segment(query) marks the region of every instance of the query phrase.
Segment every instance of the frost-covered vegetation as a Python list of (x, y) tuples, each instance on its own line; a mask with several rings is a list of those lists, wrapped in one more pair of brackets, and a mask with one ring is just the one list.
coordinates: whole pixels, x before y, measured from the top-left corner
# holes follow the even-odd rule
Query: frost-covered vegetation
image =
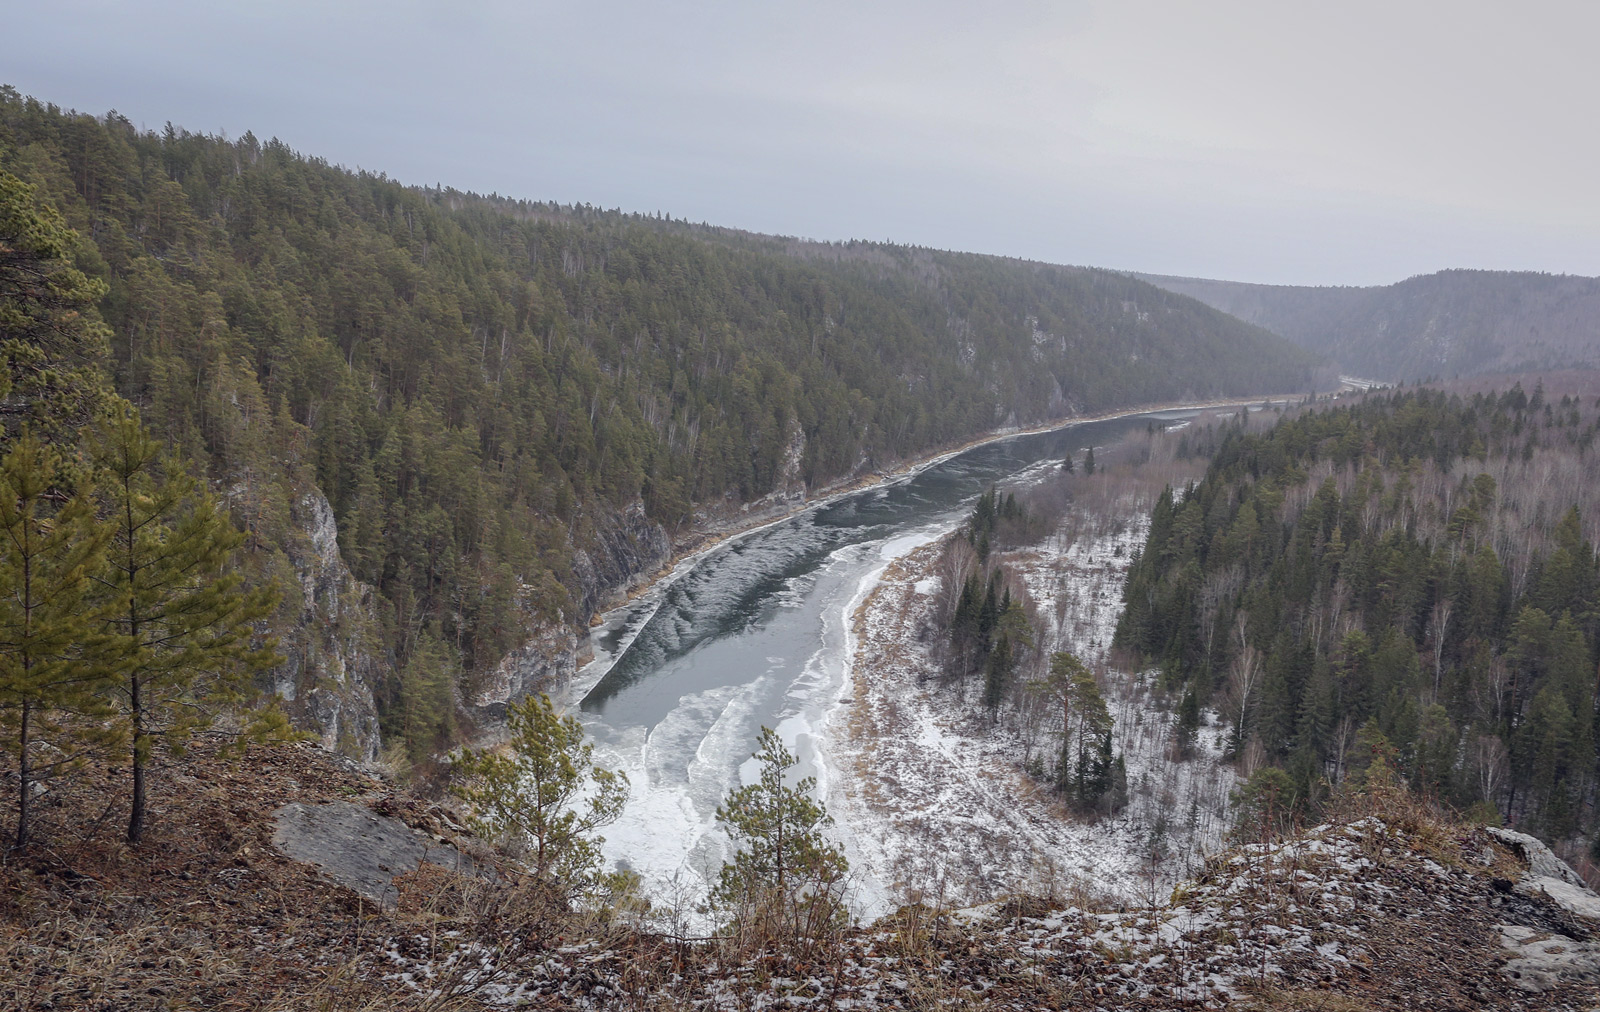
[(1593, 547), (1600, 500), (1589, 455), (1600, 423), (1594, 392), (1517, 387), (1462, 395), (1426, 390), (1368, 396), (1358, 403), (1302, 413), (1263, 433), (1227, 432), (1201, 481), (1161, 495), (1127, 586), (1116, 644), (1161, 669), (1161, 687), (1182, 697), (1188, 714), (1213, 705), (1226, 717), (1226, 752), (1301, 817), (1314, 819), (1333, 790), (1378, 758), (1394, 767), (1419, 792), (1530, 826), (1579, 859), (1596, 827), (1596, 659), (1600, 644), (1600, 566)]
[[(1113, 665), (1110, 651), (1126, 570), (1146, 532), (1148, 511), (1168, 483), (1199, 476), (1205, 461), (1195, 453), (1219, 441), (1218, 427), (1232, 420), (1204, 415), (1178, 431), (1153, 428), (1095, 452), (1098, 466), (1091, 472), (1081, 451), (1071, 472), (1055, 467), (981, 497), (964, 527), (942, 541), (913, 551), (891, 564), (855, 618), (853, 672), (838, 751), (851, 776), (850, 789), (836, 792), (857, 865), (889, 901), (919, 894), (975, 902), (1019, 891), (1132, 898), (1157, 894), (1219, 847), (1232, 824), (1233, 765), (1221, 761), (1224, 730), (1212, 712), (1185, 749), (1178, 743), (1178, 697), (1162, 689), (1155, 673)], [(1259, 428), (1277, 416), (1270, 412), (1253, 416)]]

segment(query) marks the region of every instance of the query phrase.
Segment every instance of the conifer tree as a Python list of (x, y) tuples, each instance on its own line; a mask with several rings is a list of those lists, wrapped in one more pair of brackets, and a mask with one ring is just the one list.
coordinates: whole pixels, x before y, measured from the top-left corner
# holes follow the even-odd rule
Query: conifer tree
[(1007, 589), (1000, 604), (994, 623), (993, 645), (990, 649), (985, 669), (984, 702), (993, 718), (1010, 685), (1011, 679), (1023, 652), (1032, 648), (1034, 644), (1033, 632), (1022, 605), (1013, 599)]
[[(1070, 773), (1070, 791), (1078, 806), (1086, 810), (1094, 808), (1111, 788), (1114, 760), (1111, 743), (1113, 720), (1092, 674), (1080, 664), (1071, 679), (1071, 695), (1076, 727), (1076, 755)], [(1067, 762), (1063, 754), (1063, 766)]]
[(107, 503), (108, 562), (101, 578), (112, 601), (108, 622), (119, 658), (122, 720), (131, 742), (131, 809), (126, 838), (137, 845), (147, 822), (147, 763), (158, 744), (179, 756), (194, 731), (210, 725), (221, 707), (244, 702), (250, 673), (280, 661), (268, 647), (254, 643), (253, 624), (271, 613), (277, 596), (269, 587), (244, 592), (239, 574), (228, 570), (229, 557), (243, 539), (214, 499), (178, 462), (164, 456), (161, 448), (133, 415), (110, 422), (98, 438), (94, 454), (102, 471)]
[(1231, 793), (1231, 799), (1236, 809), (1234, 837), (1240, 841), (1251, 842), (1272, 837), (1287, 829), (1298, 811), (1300, 799), (1296, 786), (1287, 772), (1275, 766), (1264, 765), (1257, 768), (1245, 782)]
[[(103, 564), (106, 532), (94, 523), (93, 505), (84, 495), (71, 493), (60, 455), (25, 430), (0, 463), (0, 729), (18, 777), (17, 820), (12, 845), (20, 849), (29, 843), (30, 806), (37, 778), (81, 760), (86, 744), (107, 744), (98, 720), (107, 715), (102, 691), (111, 677), (90, 596), (90, 574)], [(37, 760), (42, 745), (50, 748), (48, 763)], [(57, 509), (52, 504), (58, 493), (71, 496)]]
[(1181, 755), (1188, 757), (1193, 754), (1197, 742), (1198, 732), (1201, 722), (1201, 716), (1198, 698), (1191, 684), (1185, 690), (1180, 702), (1175, 732), (1177, 744)]
[(102, 366), (106, 357), (108, 330), (95, 313), (95, 305), (107, 292), (105, 282), (87, 275), (73, 263), (80, 252), (80, 238), (53, 207), (36, 205), (34, 188), (10, 173), (0, 169), (0, 417), (11, 434), (27, 423), (45, 440), (70, 439), (106, 405), (110, 392)]
[[(1069, 651), (1058, 651), (1051, 656), (1048, 676), (1033, 683), (1032, 688), (1060, 707), (1062, 719), (1060, 730), (1062, 741), (1062, 752), (1058, 770), (1064, 770), (1069, 762), (1069, 744), (1072, 738), (1073, 698), (1073, 686), (1077, 676), (1087, 671), (1082, 662)], [(1065, 773), (1059, 776), (1059, 786), (1065, 788)]]
[(711, 897), (716, 907), (732, 912), (734, 922), (745, 934), (768, 939), (786, 938), (801, 945), (839, 924), (844, 919), (843, 882), (849, 867), (841, 849), (827, 841), (821, 831), (832, 822), (823, 805), (809, 797), (815, 786), (815, 778), (804, 778), (792, 786), (786, 785), (787, 771), (797, 761), (774, 731), (764, 726), (755, 758), (762, 765), (758, 782), (732, 791), (717, 811), (717, 820), (725, 825), (738, 850), (731, 862), (725, 864)]
[(544, 693), (507, 706), (510, 740), (505, 750), (463, 748), (452, 759), (457, 778), (451, 789), (474, 807), (473, 828), (487, 839), (515, 842), (528, 848), (535, 874), (575, 894), (594, 883), (599, 871), (603, 839), (594, 831), (615, 821), (627, 800), (627, 775), (593, 766), (592, 745), (585, 743), (582, 724), (576, 717), (559, 715)]

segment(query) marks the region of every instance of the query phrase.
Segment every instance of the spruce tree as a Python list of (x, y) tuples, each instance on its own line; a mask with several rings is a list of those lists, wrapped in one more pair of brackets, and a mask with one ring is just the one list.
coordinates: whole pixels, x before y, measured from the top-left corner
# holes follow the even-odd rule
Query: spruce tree
[(1192, 755), (1197, 744), (1198, 732), (1201, 722), (1201, 714), (1198, 699), (1194, 688), (1191, 684), (1185, 690), (1180, 702), (1175, 734), (1180, 754), (1186, 758)]
[(1034, 642), (1033, 630), (1020, 603), (1012, 599), (1007, 588), (1004, 595), (994, 627), (994, 638), (985, 669), (984, 703), (993, 719), (1010, 686), (1011, 678), (1024, 651), (1032, 649)]
[(1091, 672), (1080, 664), (1071, 677), (1071, 694), (1076, 726), (1076, 754), (1071, 783), (1071, 792), (1078, 806), (1086, 810), (1094, 808), (1109, 788), (1113, 762), (1111, 741), (1113, 720)]

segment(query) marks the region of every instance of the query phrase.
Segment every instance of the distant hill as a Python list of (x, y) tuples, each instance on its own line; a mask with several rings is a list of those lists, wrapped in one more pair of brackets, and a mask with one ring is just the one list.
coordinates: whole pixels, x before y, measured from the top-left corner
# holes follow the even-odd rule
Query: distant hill
[(1600, 278), (1521, 272), (1449, 270), (1379, 287), (1310, 287), (1278, 286), (1153, 275), (1133, 275), (1163, 288), (1191, 297), (1333, 358), (1348, 373), (1401, 382), (1432, 376), (1451, 376), (1600, 365)]

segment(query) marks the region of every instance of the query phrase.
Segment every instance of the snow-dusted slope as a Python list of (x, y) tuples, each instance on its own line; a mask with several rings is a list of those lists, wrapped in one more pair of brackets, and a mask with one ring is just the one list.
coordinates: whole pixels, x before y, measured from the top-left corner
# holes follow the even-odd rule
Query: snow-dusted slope
[[(1060, 896), (1100, 896), (1120, 902), (1150, 902), (1218, 846), (1227, 821), (1227, 797), (1235, 779), (1231, 769), (1216, 762), (1214, 735), (1203, 733), (1198, 758), (1180, 762), (1170, 756), (1171, 715), (1157, 708), (1146, 676), (1108, 671), (1104, 688), (1117, 725), (1116, 747), (1127, 763), (1131, 804), (1116, 816), (1092, 822), (1069, 812), (1047, 788), (1024, 772), (1029, 756), (1042, 746), (1016, 727), (991, 724), (975, 701), (938, 682), (931, 621), (938, 543), (912, 549), (886, 567), (876, 587), (851, 617), (851, 662), (839, 706), (828, 719), (826, 757), (834, 771), (827, 800), (860, 881), (863, 914), (879, 914), (914, 899), (971, 904), (1012, 892)], [(1007, 565), (1023, 576), (1049, 627), (1047, 641), (1096, 665), (1106, 660), (1131, 551), (1144, 539), (1143, 513), (1128, 502), (1116, 517), (1079, 518), (1035, 549), (1006, 556)]]

